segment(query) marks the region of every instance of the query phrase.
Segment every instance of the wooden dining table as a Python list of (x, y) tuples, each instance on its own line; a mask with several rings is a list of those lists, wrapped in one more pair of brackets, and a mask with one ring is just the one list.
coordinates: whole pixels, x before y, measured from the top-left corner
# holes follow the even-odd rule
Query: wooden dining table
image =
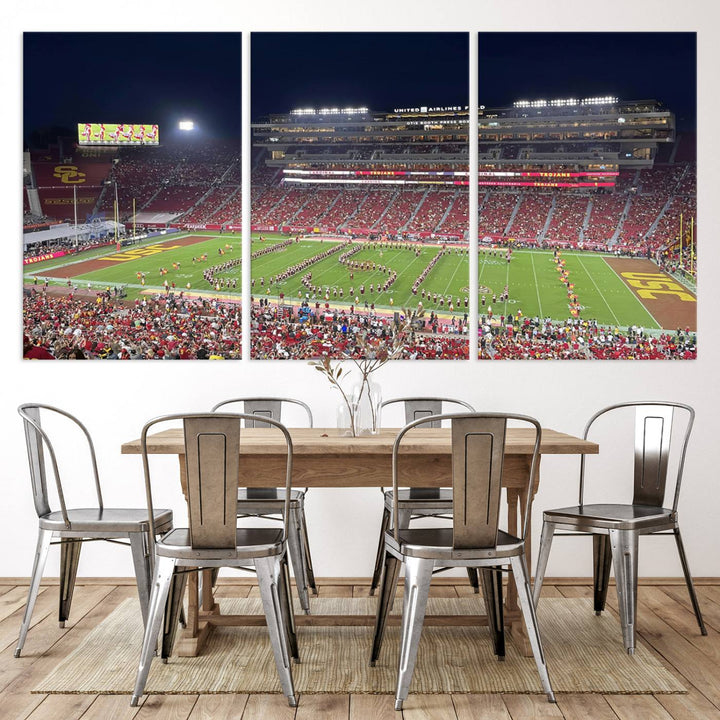
[[(392, 448), (398, 429), (384, 428), (374, 435), (350, 437), (333, 428), (289, 428), (293, 444), (293, 487), (337, 488), (392, 487)], [(398, 465), (399, 487), (447, 487), (451, 482), (451, 443), (450, 428), (417, 428), (406, 435), (400, 447)], [(241, 433), (240, 452), (241, 456), (239, 485), (246, 487), (284, 487), (287, 455), (284, 436), (274, 428), (246, 428)], [(198, 654), (213, 626), (264, 624), (264, 616), (222, 615), (213, 595), (210, 571), (206, 571), (200, 591), (196, 572), (188, 580), (188, 610), (187, 627), (175, 650), (179, 655), (192, 656)], [(516, 536), (523, 523), (527, 498), (527, 484), (534, 443), (533, 429), (509, 427), (506, 436), (502, 483), (506, 490), (508, 512), (507, 531)], [(540, 455), (563, 455), (596, 454), (600, 450), (596, 443), (550, 429), (543, 429)], [(148, 454), (178, 455), (180, 484), (186, 492), (185, 450), (181, 428), (172, 428), (147, 437)], [(524, 653), (530, 653), (513, 583), (509, 583), (505, 604), (505, 621)], [(374, 624), (374, 616), (328, 616), (312, 614), (295, 618), (298, 625)], [(435, 616), (426, 620), (429, 624), (475, 624), (486, 621), (483, 616)], [(141, 454), (140, 440), (136, 439), (122, 444), (122, 454)], [(540, 482), (540, 462), (530, 487), (531, 503)], [(530, 558), (530, 522), (525, 555)]]

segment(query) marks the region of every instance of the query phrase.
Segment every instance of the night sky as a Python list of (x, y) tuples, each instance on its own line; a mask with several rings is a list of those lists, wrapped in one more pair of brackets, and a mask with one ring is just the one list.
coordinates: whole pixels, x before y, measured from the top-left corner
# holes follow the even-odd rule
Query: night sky
[[(24, 38), (24, 140), (34, 131), (52, 126), (68, 127), (74, 134), (77, 122), (159, 123), (164, 143), (177, 136), (176, 121), (187, 116), (197, 123), (200, 137), (241, 137), (241, 38), (239, 33), (25, 33)], [(252, 33), (252, 117), (254, 121), (272, 112), (287, 112), (295, 107), (364, 106), (380, 111), (419, 105), (464, 105), (468, 103), (468, 36), (464, 33)], [(506, 106), (516, 100), (612, 94), (626, 100), (656, 98), (676, 114), (680, 129), (694, 130), (696, 122), (696, 38), (694, 33), (481, 33), (479, 39), (479, 102), (489, 107)]]
[(186, 117), (194, 120), (203, 136), (240, 138), (241, 118), (241, 35), (237, 33), (24, 33), (24, 133), (26, 142), (31, 132), (50, 126), (74, 128), (78, 122), (132, 123), (159, 124), (161, 142), (172, 139), (178, 119)]
[(387, 111), (394, 108), (427, 105), (443, 106), (468, 104), (468, 83), (469, 41), (467, 33), (411, 33), (377, 32), (373, 33), (253, 33), (251, 41), (251, 65), (252, 119), (256, 120), (272, 112), (285, 112), (302, 107), (350, 107), (367, 106), (370, 110)]
[(516, 100), (553, 99), (612, 95), (624, 100), (657, 99), (675, 114), (679, 128), (690, 131), (696, 127), (696, 35), (692, 33), (481, 33), (479, 37), (479, 103), (491, 107), (509, 106)]

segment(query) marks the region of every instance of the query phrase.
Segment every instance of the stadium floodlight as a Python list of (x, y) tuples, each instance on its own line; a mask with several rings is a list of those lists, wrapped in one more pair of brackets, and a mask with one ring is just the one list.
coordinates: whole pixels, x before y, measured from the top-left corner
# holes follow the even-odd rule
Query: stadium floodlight
[(191, 120), (180, 120), (178, 124), (178, 129), (182, 131), (191, 131), (195, 129), (194, 122)]
[(618, 98), (613, 96), (600, 96), (596, 97), (592, 97), (586, 98), (581, 101), (581, 104), (586, 105), (594, 105), (609, 104), (613, 104), (618, 102)]

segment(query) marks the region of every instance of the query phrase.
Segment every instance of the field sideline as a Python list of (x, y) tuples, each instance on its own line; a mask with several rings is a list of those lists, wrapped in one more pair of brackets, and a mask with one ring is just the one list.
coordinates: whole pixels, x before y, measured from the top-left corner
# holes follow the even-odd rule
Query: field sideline
[[(449, 246), (443, 255), (439, 245), (413, 245), (354, 242), (341, 249), (342, 239), (302, 238), (281, 249), (258, 256), (252, 263), (253, 297), (277, 298), (281, 292), (288, 300), (310, 299), (324, 303), (326, 294), (331, 305), (370, 304), (386, 309), (418, 305), (447, 314), (450, 303), (460, 317), (468, 311), (465, 302), (469, 292), (469, 261), (465, 249)], [(239, 234), (188, 232), (168, 235), (123, 248), (119, 254), (111, 247), (23, 267), (26, 284), (49, 277), (56, 284), (71, 283), (96, 290), (125, 284), (130, 300), (149, 292), (164, 292), (164, 282), (189, 295), (214, 295), (237, 300), (241, 299), (241, 243)], [(602, 254), (562, 251), (561, 259), (580, 308), (580, 317), (615, 327), (638, 325), (651, 330), (695, 327), (696, 298), (690, 291), (679, 286), (647, 260), (623, 259), (620, 270), (615, 257)], [(568, 285), (562, 282), (552, 251), (515, 249), (509, 263), (504, 249), (479, 249), (479, 316), (504, 316), (545, 317), (560, 321), (569, 318)], [(289, 240), (286, 236), (263, 234), (264, 242), (254, 235), (251, 251), (270, 250), (275, 244)], [(307, 266), (278, 282), (276, 277), (292, 266), (310, 262)], [(434, 263), (414, 295), (412, 285), (434, 259)], [(394, 270), (398, 277), (385, 291), (380, 287)], [(306, 272), (313, 274), (308, 284), (316, 287), (314, 292), (301, 282)], [(661, 310), (659, 302), (674, 304), (674, 314)], [(343, 265), (337, 259), (349, 250), (355, 251)], [(329, 256), (314, 263), (317, 255), (335, 249)], [(507, 301), (499, 300), (506, 285), (509, 293)], [(212, 268), (212, 282), (202, 275)], [(227, 263), (231, 266), (221, 270), (217, 267)], [(137, 275), (145, 273), (144, 282)]]

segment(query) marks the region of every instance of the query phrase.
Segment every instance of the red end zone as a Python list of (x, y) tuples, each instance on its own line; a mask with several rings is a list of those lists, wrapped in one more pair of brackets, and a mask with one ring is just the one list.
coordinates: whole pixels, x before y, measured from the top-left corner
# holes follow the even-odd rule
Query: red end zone
[(134, 261), (174, 249), (187, 246), (206, 241), (211, 238), (205, 236), (188, 236), (179, 238), (165, 240), (161, 242), (141, 247), (133, 247), (118, 253), (114, 253), (102, 258), (98, 258), (77, 262), (51, 270), (41, 271), (43, 276), (67, 279), (110, 267), (120, 262)]
[(672, 330), (689, 328), (694, 333), (697, 329), (697, 296), (659, 268), (656, 264), (648, 260), (619, 258), (606, 258), (607, 262), (664, 330)]

